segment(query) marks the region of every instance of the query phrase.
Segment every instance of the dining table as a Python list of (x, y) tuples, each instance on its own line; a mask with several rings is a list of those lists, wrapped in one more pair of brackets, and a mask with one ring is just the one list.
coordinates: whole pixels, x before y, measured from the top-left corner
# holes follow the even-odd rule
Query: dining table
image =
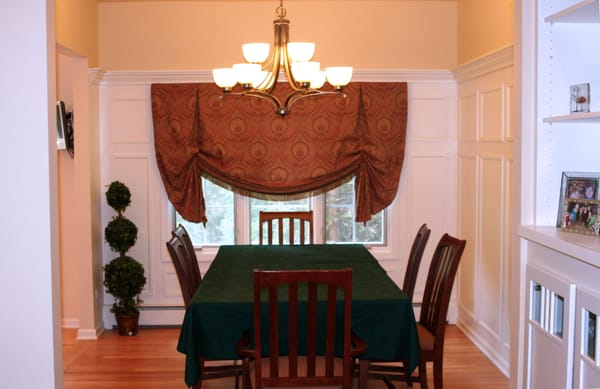
[[(236, 352), (236, 344), (245, 332), (251, 332), (253, 324), (253, 270), (341, 269), (351, 267), (353, 272), (352, 289), (352, 331), (366, 343), (366, 352), (358, 358), (362, 361), (403, 361), (411, 371), (417, 366), (420, 358), (420, 349), (416, 323), (412, 303), (365, 246), (360, 244), (315, 244), (311, 245), (226, 245), (220, 247), (185, 313), (176, 350), (186, 355), (184, 382), (189, 386), (194, 385), (200, 376), (199, 355), (211, 360), (233, 360), (240, 359)], [(359, 387), (366, 388), (366, 376), (360, 376)]]

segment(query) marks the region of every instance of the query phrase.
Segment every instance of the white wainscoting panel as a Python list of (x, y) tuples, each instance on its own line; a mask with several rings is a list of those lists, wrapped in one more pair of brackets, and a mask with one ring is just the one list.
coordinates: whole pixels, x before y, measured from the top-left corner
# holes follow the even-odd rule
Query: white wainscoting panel
[(511, 210), (512, 203), (510, 182), (513, 168), (512, 118), (513, 112), (512, 104), (513, 66), (512, 47), (507, 47), (455, 70), (457, 81), (459, 107), (458, 130), (458, 190), (459, 196), (458, 205), (459, 235), (468, 240), (459, 271), (459, 325), (467, 335), (504, 373), (508, 375), (509, 347), (509, 324), (508, 293), (511, 285), (507, 275), (510, 262)]

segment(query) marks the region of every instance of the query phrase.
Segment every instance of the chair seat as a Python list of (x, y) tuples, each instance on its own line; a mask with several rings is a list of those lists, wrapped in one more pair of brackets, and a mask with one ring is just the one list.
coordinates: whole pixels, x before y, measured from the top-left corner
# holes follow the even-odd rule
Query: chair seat
[[(278, 358), (279, 360), (279, 371), (281, 376), (287, 377), (289, 376), (288, 365), (288, 358), (284, 356)], [(316, 357), (316, 375), (321, 376), (325, 375), (325, 357)], [(334, 375), (342, 375), (343, 369), (343, 362), (341, 358), (335, 358), (334, 363)], [(298, 364), (300, 371), (306, 372), (307, 358), (303, 356), (298, 356)], [(269, 375), (268, 359), (264, 359), (262, 365), (262, 373), (263, 377), (268, 377)], [(324, 389), (341, 388), (341, 385), (329, 385), (325, 386), (311, 386), (310, 389)], [(255, 365), (252, 361), (250, 364), (250, 374), (253, 383), (254, 381)], [(265, 386), (266, 388), (279, 389), (279, 387), (275, 387)], [(303, 386), (295, 387), (296, 388), (308, 388)]]
[(419, 339), (420, 347), (422, 352), (425, 351), (434, 351), (435, 338), (433, 334), (420, 324), (417, 324), (417, 328)]

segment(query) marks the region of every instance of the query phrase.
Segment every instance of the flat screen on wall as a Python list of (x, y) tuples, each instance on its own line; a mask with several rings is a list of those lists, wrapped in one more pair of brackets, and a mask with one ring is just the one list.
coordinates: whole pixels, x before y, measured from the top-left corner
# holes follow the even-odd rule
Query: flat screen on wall
[(57, 149), (66, 149), (71, 157), (74, 157), (74, 146), (73, 123), (73, 117), (72, 112), (67, 112), (63, 101), (59, 100), (56, 104), (57, 130)]

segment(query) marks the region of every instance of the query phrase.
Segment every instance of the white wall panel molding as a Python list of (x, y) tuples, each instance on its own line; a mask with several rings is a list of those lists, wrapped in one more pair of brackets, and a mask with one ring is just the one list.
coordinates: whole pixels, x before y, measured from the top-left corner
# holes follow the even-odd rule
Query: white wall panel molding
[(479, 202), (479, 192), (477, 186), (478, 182), (475, 178), (479, 176), (479, 164), (477, 155), (458, 155), (458, 182), (462, 183), (458, 187), (458, 216), (459, 234), (462, 238), (467, 240), (467, 245), (461, 261), (461, 266), (457, 278), (459, 281), (458, 287), (459, 303), (461, 322), (470, 322), (475, 321), (475, 307), (477, 292), (476, 285), (477, 275), (475, 261), (479, 254), (478, 240), (476, 239), (478, 218), (477, 205)]
[(477, 140), (479, 116), (478, 115), (478, 92), (473, 92), (458, 97), (458, 103), (459, 109), (458, 113), (459, 121), (459, 130), (458, 139), (461, 141), (468, 141), (473, 142)]
[(510, 290), (510, 281), (507, 273), (510, 260), (511, 207), (512, 203), (510, 181), (512, 174), (513, 133), (512, 126), (513, 109), (512, 104), (513, 66), (512, 45), (468, 63), (453, 72), (457, 80), (458, 120), (458, 168), (459, 214), (458, 219), (459, 231), (468, 241), (459, 273), (459, 324), (468, 336), (504, 373), (508, 373), (509, 339), (508, 294)]
[(503, 140), (504, 118), (504, 104), (503, 89), (501, 85), (480, 90), (478, 94), (479, 98), (478, 100), (479, 104), (478, 140), (482, 142), (499, 142)]
[(503, 48), (475, 59), (464, 64), (457, 68), (453, 72), (454, 76), (458, 83), (462, 83), (474, 79), (478, 79), (490, 74), (512, 66), (514, 62), (513, 52), (514, 48), (512, 44)]
[(509, 142), (514, 142), (514, 85), (512, 81), (502, 82), (503, 96), (503, 110), (504, 116), (503, 118), (504, 122), (503, 129), (504, 141)]

